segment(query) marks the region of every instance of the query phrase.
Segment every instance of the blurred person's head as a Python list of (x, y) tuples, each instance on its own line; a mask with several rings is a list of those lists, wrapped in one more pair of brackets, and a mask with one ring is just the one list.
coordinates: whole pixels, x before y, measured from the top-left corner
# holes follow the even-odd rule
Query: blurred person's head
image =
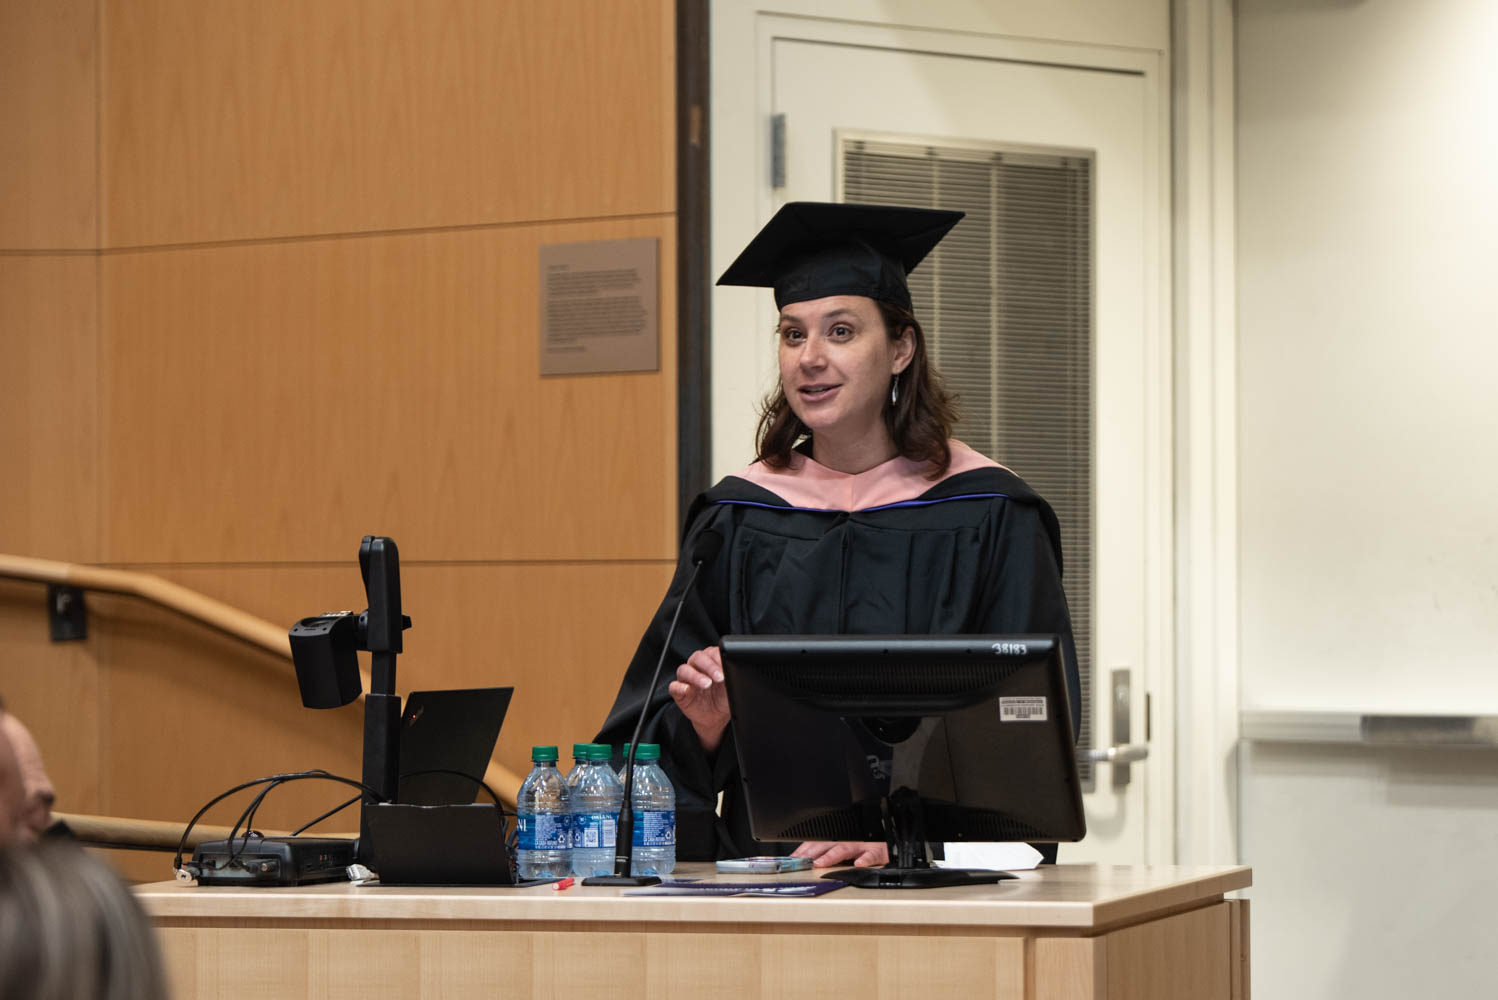
[(168, 995), (158, 949), (148, 917), (111, 867), (68, 841), (50, 840), (0, 849), (0, 1000), (160, 1000)]
[[(4, 728), (0, 725), (0, 848), (19, 838), (25, 803), (24, 786), (19, 763), (9, 739), (5, 734)], [(4, 708), (0, 703), (0, 721), (7, 717)]]
[(55, 800), (55, 790), (45, 769), (40, 749), (30, 732), (18, 717), (6, 711), (0, 703), (0, 736), (6, 739), (18, 770), (22, 799), (18, 814), (12, 821), (17, 840), (31, 840), (40, 837), (52, 823), (52, 807)]

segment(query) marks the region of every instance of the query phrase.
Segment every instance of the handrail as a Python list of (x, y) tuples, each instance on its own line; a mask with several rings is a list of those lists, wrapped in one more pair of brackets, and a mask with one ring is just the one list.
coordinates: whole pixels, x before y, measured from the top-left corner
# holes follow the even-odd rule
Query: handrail
[[(54, 812), (54, 819), (61, 820), (76, 839), (93, 847), (161, 851), (175, 851), (181, 841), (186, 823)], [(198, 823), (186, 839), (185, 846), (192, 849), (204, 842), (229, 839), (231, 827)], [(329, 833), (318, 836), (354, 839), (358, 833)], [(257, 827), (257, 831), (265, 836), (286, 836), (284, 831), (261, 830)]]
[(1342, 744), (1387, 747), (1460, 750), (1467, 749), (1492, 750), (1498, 747), (1498, 714), (1430, 713), (1425, 714), (1368, 712), (1362, 710), (1276, 709), (1245, 709), (1240, 714), (1239, 733), (1244, 740), (1260, 742)]
[[(153, 575), (134, 571), (102, 568), (37, 558), (0, 554), (0, 576), (132, 596), (146, 600), (202, 623), (289, 661), (291, 657), (288, 630), (188, 588)], [(496, 760), (490, 759), (483, 779), (512, 809), (515, 805), (522, 779)], [(360, 666), (363, 690), (368, 690), (371, 684), (368, 670)]]
[(287, 630), (241, 610), (159, 577), (134, 571), (101, 568), (45, 559), (0, 554), (0, 576), (139, 597), (201, 622), (243, 641), (289, 659), (290, 649)]

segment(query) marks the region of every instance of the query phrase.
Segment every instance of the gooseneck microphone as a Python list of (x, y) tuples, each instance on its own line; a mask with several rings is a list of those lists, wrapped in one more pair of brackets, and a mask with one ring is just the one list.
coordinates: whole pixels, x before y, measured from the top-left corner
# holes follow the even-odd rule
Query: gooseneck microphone
[(660, 884), (660, 878), (653, 875), (634, 876), (630, 874), (633, 851), (633, 828), (634, 812), (632, 799), (635, 757), (644, 723), (683, 608), (704, 564), (711, 561), (723, 547), (724, 536), (709, 528), (696, 538), (689, 553), (693, 570), (683, 591), (664, 641), (661, 653), (645, 695), (625, 763), (624, 792), (623, 803), (616, 825), (616, 850), (614, 875), (584, 878), (582, 885), (645, 886)]

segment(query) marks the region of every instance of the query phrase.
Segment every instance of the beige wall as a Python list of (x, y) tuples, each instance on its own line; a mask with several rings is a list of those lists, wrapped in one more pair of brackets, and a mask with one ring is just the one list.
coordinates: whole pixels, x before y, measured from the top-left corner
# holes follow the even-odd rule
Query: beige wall
[[(1363, 714), (1498, 715), (1498, 532), (1498, 470), (1493, 467), (1498, 310), (1493, 273), (1498, 254), (1498, 134), (1496, 130), (1498, 7), (1488, 0), (1298, 4), (1242, 0), (1236, 6), (1238, 77), (1237, 108), (1241, 663), (1243, 708), (1316, 733), (1322, 713)], [(1264, 740), (1246, 743), (1239, 759), (1241, 859), (1254, 867), (1254, 985), (1262, 996), (1378, 999), (1491, 995), (1497, 973), (1492, 906), (1498, 880), (1498, 752), (1333, 743)]]
[[(364, 606), (356, 556), (362, 534), (389, 534), (401, 545), (408, 632), (400, 688), (514, 684), (518, 690), (501, 741), (502, 760), (523, 771), (529, 744), (591, 737), (671, 569), (676, 525), (674, 5), (668, 1), (416, 4), (338, 0), (310, 4), (209, 0), (3, 0), (0, 20), (0, 332), (0, 551), (154, 572), (279, 623), (333, 608)], [(40, 585), (0, 584), (0, 691), (37, 733), (67, 811), (163, 818), (183, 816), (229, 784), (285, 768), (320, 766), (351, 775), (358, 769), (358, 709), (316, 713), (300, 708), (288, 664), (130, 600), (90, 596), (90, 639), (77, 645), (49, 643)], [(538, 376), (536, 254), (542, 243), (643, 236), (660, 239), (661, 369), (658, 373), (542, 379)], [(288, 789), (263, 824), (294, 823), (342, 797), (306, 786)]]

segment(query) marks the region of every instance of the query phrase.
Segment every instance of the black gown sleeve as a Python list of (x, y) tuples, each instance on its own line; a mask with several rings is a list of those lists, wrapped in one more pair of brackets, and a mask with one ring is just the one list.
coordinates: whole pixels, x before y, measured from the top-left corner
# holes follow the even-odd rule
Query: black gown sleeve
[(1062, 564), (1059, 531), (1048, 508), (1029, 503), (1003, 503), (999, 528), (993, 535), (993, 549), (989, 563), (992, 569), (978, 607), (984, 610), (985, 618), (972, 633), (1052, 633), (1058, 635), (1062, 645), (1071, 722), (1075, 738), (1080, 732), (1081, 713), (1080, 676), (1068, 606), (1062, 584)]
[[(1005, 503), (1000, 528), (994, 535), (994, 547), (990, 564), (993, 568), (981, 606), (986, 609), (986, 619), (979, 631), (998, 633), (1052, 633), (1058, 636), (1062, 645), (1068, 700), (1074, 739), (1079, 735), (1081, 718), (1080, 675), (1067, 602), (1062, 586), (1062, 562), (1059, 529), (1048, 506), (1025, 503)], [(1046, 864), (1055, 864), (1058, 854), (1057, 843), (1033, 843)]]
[[(727, 619), (726, 552), (704, 563), (692, 592), (685, 592), (693, 571), (690, 555), (703, 531), (726, 531), (713, 507), (694, 509), (680, 550), (681, 556), (669, 589), (648, 626), (627, 669), (614, 704), (594, 741), (618, 747), (631, 740), (643, 705), (649, 700), (640, 742), (660, 744), (662, 753), (661, 765), (672, 782), (676, 797), (677, 823), (677, 855), (679, 860), (710, 860), (716, 858), (721, 837), (716, 809), (718, 794), (731, 777), (718, 761), (704, 751), (692, 726), (669, 695), (668, 686), (692, 652), (718, 644)], [(677, 606), (682, 613), (654, 690), (647, 691)], [(726, 733), (721, 747), (732, 747), (732, 731)]]

